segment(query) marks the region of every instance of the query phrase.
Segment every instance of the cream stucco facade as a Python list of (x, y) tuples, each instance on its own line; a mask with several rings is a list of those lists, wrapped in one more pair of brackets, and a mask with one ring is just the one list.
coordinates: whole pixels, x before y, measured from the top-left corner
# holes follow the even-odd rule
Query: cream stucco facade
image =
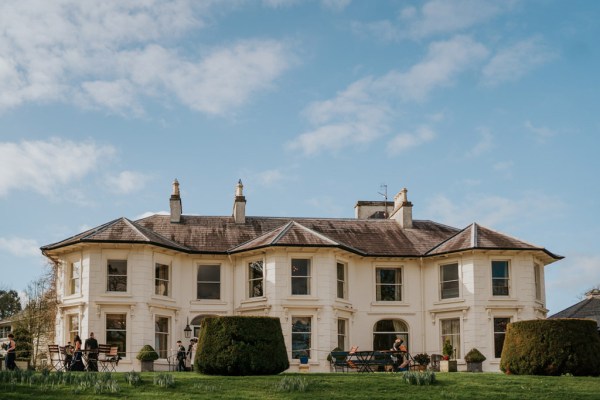
[[(539, 247), (486, 246), (475, 244), (477, 233), (506, 238), (476, 225), (449, 233), (446, 245), (462, 234), (471, 236), (472, 244), (413, 256), (365, 254), (334, 241), (316, 228), (306, 228), (309, 221), (291, 222), (275, 236), (279, 241), (292, 228), (313, 238), (311, 243), (270, 243), (225, 253), (191, 252), (154, 240), (72, 240), (42, 249), (57, 265), (57, 290), (59, 309), (56, 320), (56, 341), (64, 345), (77, 332), (84, 340), (92, 331), (100, 343), (120, 342), (123, 359), (119, 363), (120, 371), (139, 370), (141, 366), (134, 356), (144, 344), (151, 344), (163, 356), (154, 364), (157, 369), (167, 369), (166, 356), (173, 354), (178, 339), (186, 342), (183, 329), (189, 324), (197, 336), (203, 316), (261, 315), (279, 317), (290, 359), (290, 371), (298, 371), (298, 352), (307, 349), (311, 371), (330, 372), (327, 355), (334, 348), (356, 346), (366, 350), (387, 348), (396, 336), (404, 337), (411, 353), (441, 354), (443, 339), (448, 338), (455, 344), (459, 368), (464, 368), (463, 356), (475, 346), (487, 357), (483, 370), (499, 371), (498, 351), (507, 322), (546, 317), (544, 279), (544, 266), (560, 258)], [(122, 219), (109, 226), (119, 225), (120, 234), (128, 229), (149, 236), (148, 226)], [(417, 226), (402, 227), (408, 238)], [(252, 223), (244, 216), (236, 224)], [(176, 223), (165, 218), (167, 229)], [(87, 236), (107, 229), (101, 226)], [(312, 243), (319, 240), (325, 241), (323, 246)]]

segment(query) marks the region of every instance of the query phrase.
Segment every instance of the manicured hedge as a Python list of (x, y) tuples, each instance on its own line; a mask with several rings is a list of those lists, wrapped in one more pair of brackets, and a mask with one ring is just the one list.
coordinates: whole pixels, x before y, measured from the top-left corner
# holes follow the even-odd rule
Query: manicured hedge
[(600, 339), (595, 321), (576, 319), (549, 319), (514, 322), (508, 325), (503, 348), (500, 369), (507, 373), (523, 375), (555, 375), (570, 374), (578, 376), (600, 376)]
[(277, 374), (289, 368), (289, 363), (279, 318), (263, 317), (250, 317), (230, 316), (222, 317), (206, 318), (203, 322), (203, 326), (199, 339), (195, 363), (195, 370), (205, 374), (220, 375), (262, 375)]

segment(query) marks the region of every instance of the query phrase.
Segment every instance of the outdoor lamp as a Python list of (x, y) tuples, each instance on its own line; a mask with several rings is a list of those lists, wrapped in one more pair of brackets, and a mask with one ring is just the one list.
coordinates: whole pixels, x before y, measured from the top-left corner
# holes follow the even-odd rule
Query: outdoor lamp
[(186, 327), (184, 329), (185, 338), (190, 338), (192, 330), (189, 325), (189, 316), (187, 319)]

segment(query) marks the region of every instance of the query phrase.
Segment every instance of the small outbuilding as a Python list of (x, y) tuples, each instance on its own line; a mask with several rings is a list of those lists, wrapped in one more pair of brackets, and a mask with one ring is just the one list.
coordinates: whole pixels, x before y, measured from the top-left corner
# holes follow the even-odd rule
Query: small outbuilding
[(600, 331), (600, 289), (593, 289), (585, 294), (586, 298), (578, 303), (567, 308), (549, 317), (550, 318), (567, 318), (588, 319), (592, 319), (596, 321), (599, 333)]

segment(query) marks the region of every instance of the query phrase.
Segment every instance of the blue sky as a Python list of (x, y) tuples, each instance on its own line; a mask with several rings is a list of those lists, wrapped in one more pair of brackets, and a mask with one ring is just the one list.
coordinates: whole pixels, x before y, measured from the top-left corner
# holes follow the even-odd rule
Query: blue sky
[(387, 184), (390, 197), (406, 186), (416, 219), (429, 219), (462, 228), (474, 222), (544, 247), (567, 258), (546, 268), (547, 301), (551, 314), (577, 302), (586, 290), (600, 283), (600, 193), (598, 181), (600, 58), (600, 3), (588, 1), (354, 1), (348, 0), (182, 1), (18, 1), (0, 2), (0, 226), (0, 287), (23, 290), (45, 267), (38, 248), (121, 216), (134, 219), (148, 213), (167, 211), (172, 179), (180, 180), (184, 214), (230, 215), (237, 179), (244, 181), (248, 215), (353, 217), (356, 200), (378, 200), (382, 184)]

